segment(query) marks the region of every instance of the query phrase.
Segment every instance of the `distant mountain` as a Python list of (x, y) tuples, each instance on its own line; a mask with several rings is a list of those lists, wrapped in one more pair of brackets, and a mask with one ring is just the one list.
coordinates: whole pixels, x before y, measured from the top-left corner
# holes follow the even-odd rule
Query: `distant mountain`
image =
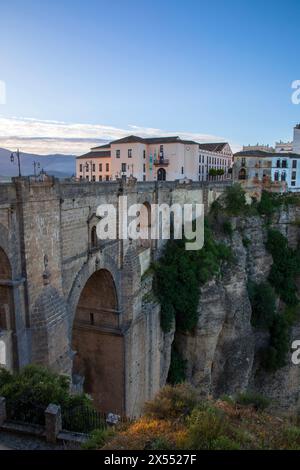
[[(21, 169), (22, 176), (33, 175), (34, 171), (33, 162), (35, 161), (40, 163), (40, 171), (42, 168), (49, 174), (61, 178), (69, 177), (75, 174), (76, 169), (75, 166), (75, 156), (71, 155), (56, 154), (50, 155), (40, 155), (24, 153), (20, 153)], [(6, 149), (0, 148), (0, 181), (6, 180), (7, 177), (18, 176), (18, 171), (17, 158), (13, 164), (10, 159), (11, 151)]]

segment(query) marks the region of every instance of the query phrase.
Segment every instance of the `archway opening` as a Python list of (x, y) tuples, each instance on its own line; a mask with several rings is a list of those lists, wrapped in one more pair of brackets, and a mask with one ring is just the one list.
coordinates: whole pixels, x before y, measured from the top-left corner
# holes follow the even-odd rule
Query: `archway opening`
[(0, 361), (0, 365), (5, 367), (11, 370), (16, 365), (14, 362), (15, 358), (15, 354), (12, 334), (15, 329), (14, 318), (14, 306), (12, 286), (12, 274), (11, 265), (7, 255), (0, 246), (0, 328), (1, 342)]
[(73, 364), (73, 382), (82, 384), (84, 391), (92, 396), (96, 408), (103, 412), (124, 413), (124, 339), (119, 327), (118, 303), (114, 281), (109, 271), (103, 269), (96, 272), (88, 279), (81, 293), (77, 307), (73, 326), (72, 341), (72, 348), (75, 353)]
[(157, 180), (160, 181), (165, 181), (166, 179), (166, 170), (163, 168), (159, 168), (157, 172)]
[(140, 246), (144, 248), (148, 248), (151, 247), (151, 205), (147, 201), (143, 203), (144, 209), (141, 213), (141, 222), (140, 227), (142, 234), (143, 234), (141, 239), (140, 240)]
[(241, 180), (246, 180), (246, 170), (243, 168), (241, 168), (238, 175), (238, 179)]
[(11, 287), (9, 284), (11, 281), (11, 266), (8, 257), (4, 251), (0, 246), (0, 329), (6, 330), (10, 330), (12, 326), (13, 312), (13, 300)]

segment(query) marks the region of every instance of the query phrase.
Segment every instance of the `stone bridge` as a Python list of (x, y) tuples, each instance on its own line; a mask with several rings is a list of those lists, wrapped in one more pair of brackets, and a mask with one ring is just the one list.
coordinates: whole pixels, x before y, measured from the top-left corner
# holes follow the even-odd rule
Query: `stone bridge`
[(74, 390), (84, 390), (92, 395), (98, 409), (134, 416), (139, 414), (145, 400), (151, 399), (158, 389), (165, 384), (169, 366), (172, 335), (164, 335), (160, 327), (160, 309), (156, 303), (146, 306), (143, 300), (151, 290), (151, 276), (144, 275), (151, 261), (159, 256), (163, 241), (157, 240), (145, 243), (128, 240), (99, 241), (95, 233), (97, 205), (104, 203), (117, 205), (120, 195), (127, 195), (129, 204), (142, 203), (147, 206), (152, 203), (195, 202), (204, 203), (206, 208), (224, 189), (227, 183), (135, 182), (137, 181), (97, 183), (60, 181), (47, 176), (42, 182), (29, 178), (14, 178), (12, 183), (0, 184), (0, 362), (13, 371), (29, 363), (46, 365), (59, 372), (72, 375)]

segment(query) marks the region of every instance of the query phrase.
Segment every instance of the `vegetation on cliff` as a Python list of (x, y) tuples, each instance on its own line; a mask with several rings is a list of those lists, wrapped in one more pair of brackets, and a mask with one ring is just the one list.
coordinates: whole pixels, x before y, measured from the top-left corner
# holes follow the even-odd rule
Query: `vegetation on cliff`
[(160, 391), (154, 400), (146, 404), (144, 417), (130, 423), (123, 424), (116, 428), (114, 436), (109, 437), (104, 436), (106, 442), (103, 446), (103, 436), (100, 432), (98, 447), (94, 438), (94, 446), (107, 450), (119, 450), (124, 449), (135, 450), (172, 450), (179, 449), (194, 450), (261, 449), (300, 449), (300, 428), (286, 419), (272, 416), (264, 410), (268, 403), (264, 398), (257, 395), (241, 394), (235, 398), (229, 397), (215, 401), (211, 399), (203, 400), (194, 388), (186, 384), (182, 384), (175, 386), (167, 386)]
[(187, 331), (193, 330), (197, 324), (198, 318), (198, 306), (201, 286), (213, 277), (220, 269), (221, 262), (225, 260), (230, 260), (232, 256), (230, 248), (225, 245), (215, 241), (212, 232), (207, 223), (205, 223), (204, 244), (202, 250), (193, 250), (189, 251), (185, 249), (185, 239), (181, 240), (171, 240), (167, 242), (163, 255), (158, 262), (154, 264), (154, 291), (161, 305), (161, 325), (164, 332), (170, 331), (174, 321), (178, 330)]

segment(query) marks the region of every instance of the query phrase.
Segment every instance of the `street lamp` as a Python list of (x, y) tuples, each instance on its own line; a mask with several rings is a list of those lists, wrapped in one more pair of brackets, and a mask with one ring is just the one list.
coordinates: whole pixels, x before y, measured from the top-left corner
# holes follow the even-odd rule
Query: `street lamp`
[(18, 167), (19, 175), (17, 176), (21, 177), (21, 173), (20, 158), (20, 153), (18, 148), (16, 152), (12, 152), (11, 155), (10, 159), (13, 164), (15, 160), (15, 156), (17, 159), (18, 163)]
[(92, 173), (93, 169), (92, 168), (93, 162), (91, 159), (88, 163), (88, 160), (85, 164), (85, 169), (87, 173), (89, 170), (90, 167), (90, 180), (92, 183)]

